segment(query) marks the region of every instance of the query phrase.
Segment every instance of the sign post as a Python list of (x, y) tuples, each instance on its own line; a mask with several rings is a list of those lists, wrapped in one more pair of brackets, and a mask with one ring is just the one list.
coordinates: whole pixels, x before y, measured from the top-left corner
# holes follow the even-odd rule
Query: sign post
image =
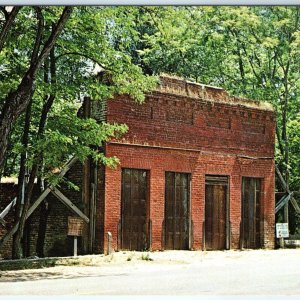
[(280, 247), (283, 248), (284, 248), (284, 238), (288, 238), (289, 236), (289, 234), (288, 223), (276, 223), (276, 237), (279, 238)]
[(68, 235), (73, 236), (74, 238), (74, 257), (77, 256), (77, 238), (78, 236), (82, 236), (83, 224), (83, 219), (82, 219), (78, 217), (68, 217)]

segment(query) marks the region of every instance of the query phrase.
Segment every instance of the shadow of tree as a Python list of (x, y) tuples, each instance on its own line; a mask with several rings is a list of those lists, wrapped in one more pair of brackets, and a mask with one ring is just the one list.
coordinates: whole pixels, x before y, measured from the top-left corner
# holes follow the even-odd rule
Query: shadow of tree
[(44, 280), (67, 279), (73, 279), (87, 277), (97, 277), (120, 276), (126, 276), (129, 274), (125, 273), (103, 274), (95, 273), (91, 274), (87, 272), (77, 272), (79, 271), (66, 273), (67, 272), (49, 271), (40, 272), (30, 271), (32, 272), (20, 271), (15, 272), (11, 271), (6, 271), (8, 272), (1, 272), (0, 275), (0, 283), (3, 282), (18, 282), (31, 281)]

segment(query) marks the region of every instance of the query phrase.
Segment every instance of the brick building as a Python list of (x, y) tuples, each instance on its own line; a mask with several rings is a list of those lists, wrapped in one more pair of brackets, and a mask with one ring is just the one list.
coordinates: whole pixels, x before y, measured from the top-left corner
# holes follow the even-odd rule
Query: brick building
[[(157, 89), (147, 94), (144, 104), (138, 104), (125, 95), (120, 95), (100, 106), (88, 104), (86, 109), (99, 121), (126, 123), (130, 130), (119, 140), (113, 140), (103, 146), (106, 156), (117, 156), (121, 163), (114, 169), (102, 166), (97, 167), (91, 162), (87, 162), (83, 167), (78, 163), (67, 173), (81, 189), (80, 193), (66, 191), (66, 195), (81, 209), (90, 216), (94, 215), (94, 225), (86, 227), (85, 231), (94, 240), (88, 248), (88, 238), (84, 237), (79, 253), (91, 252), (96, 253), (106, 252), (108, 246), (107, 231), (112, 233), (112, 245), (115, 250), (146, 250), (181, 249), (208, 250), (250, 248), (274, 248), (275, 197), (274, 192), (275, 184), (274, 175), (275, 114), (270, 104), (229, 96), (224, 89), (194, 83), (171, 77), (163, 76)], [(50, 196), (49, 205), (51, 206), (45, 239), (45, 255), (72, 255), (72, 239), (67, 236), (67, 217), (72, 215), (61, 203), (52, 201)], [(39, 214), (37, 210), (31, 218), (30, 255), (34, 255), (39, 223)], [(91, 198), (94, 202), (94, 209), (91, 214), (90, 208)]]
[(270, 248), (274, 248), (274, 157), (275, 125), (274, 112), (269, 104), (229, 96), (224, 89), (194, 83), (171, 77), (161, 77), (161, 84), (157, 89), (147, 95), (145, 103), (141, 105), (134, 103), (129, 97), (119, 96), (107, 103), (106, 118), (108, 122), (126, 123), (129, 127), (128, 133), (120, 140), (111, 141), (104, 146), (106, 156), (117, 156), (121, 163), (116, 169), (105, 168), (103, 194), (100, 200), (103, 215), (98, 219), (105, 250), (107, 246), (104, 233), (111, 232), (113, 237), (113, 248), (118, 249), (142, 250), (147, 249), (157, 250), (164, 249), (191, 249)]

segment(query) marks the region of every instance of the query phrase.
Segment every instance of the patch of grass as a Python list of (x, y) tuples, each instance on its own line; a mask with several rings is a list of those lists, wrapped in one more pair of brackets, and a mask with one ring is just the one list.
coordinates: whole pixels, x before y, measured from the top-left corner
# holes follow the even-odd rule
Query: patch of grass
[(148, 261), (153, 261), (153, 259), (151, 258), (149, 253), (143, 253), (141, 257), (141, 260)]

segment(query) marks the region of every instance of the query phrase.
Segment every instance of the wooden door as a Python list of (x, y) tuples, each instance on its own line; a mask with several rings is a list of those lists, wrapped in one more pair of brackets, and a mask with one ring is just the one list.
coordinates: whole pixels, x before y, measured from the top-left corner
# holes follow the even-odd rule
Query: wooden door
[(242, 213), (241, 240), (241, 244), (242, 248), (255, 249), (260, 248), (260, 201), (260, 196), (261, 182), (259, 178), (242, 177)]
[(166, 172), (165, 189), (165, 249), (169, 249), (174, 250), (176, 249), (181, 250), (189, 249), (189, 236), (190, 208), (189, 209), (190, 202), (190, 174), (184, 173)]
[(206, 176), (205, 193), (205, 250), (221, 250), (226, 249), (226, 239), (227, 207), (228, 181), (228, 177), (224, 176)]
[(137, 169), (122, 169), (122, 182), (121, 203), (122, 201), (121, 210), (121, 248), (125, 250), (133, 250), (142, 251), (148, 249), (149, 245), (148, 244), (148, 171)]

